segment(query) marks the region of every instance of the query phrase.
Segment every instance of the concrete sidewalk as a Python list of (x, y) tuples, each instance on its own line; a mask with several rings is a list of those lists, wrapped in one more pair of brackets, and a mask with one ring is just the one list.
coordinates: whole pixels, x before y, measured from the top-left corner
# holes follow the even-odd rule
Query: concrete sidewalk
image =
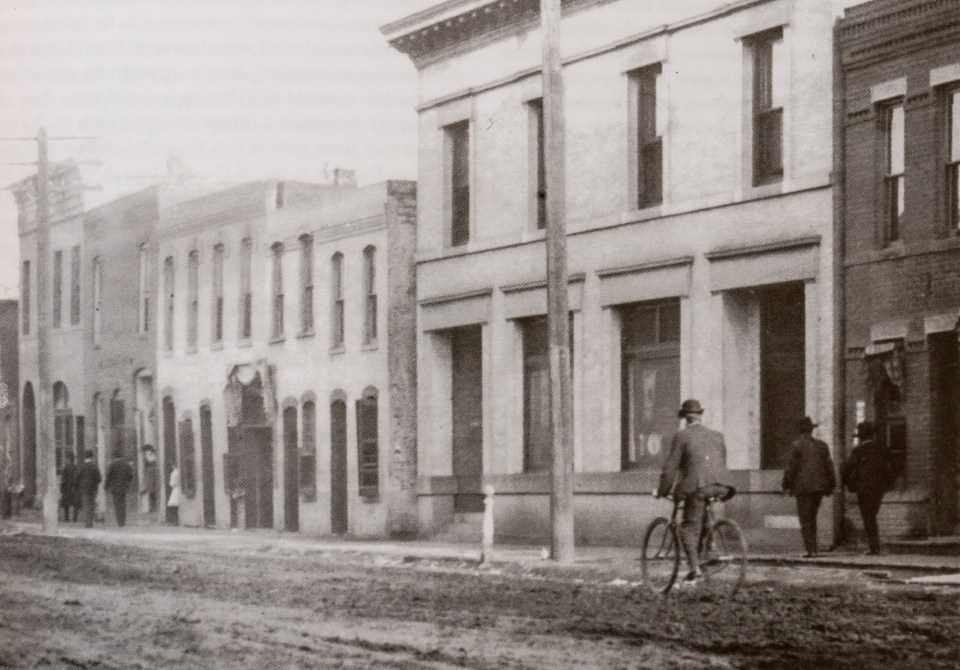
[[(480, 545), (430, 542), (426, 540), (404, 541), (307, 536), (270, 530), (229, 530), (188, 528), (157, 525), (134, 525), (123, 528), (100, 526), (88, 529), (74, 523), (60, 524), (59, 535), (111, 543), (196, 550), (224, 550), (245, 553), (291, 552), (302, 554), (321, 552), (363, 553), (402, 558), (480, 562), (481, 550)], [(796, 565), (869, 570), (887, 570), (934, 574), (960, 573), (960, 556), (933, 556), (902, 554), (871, 556), (838, 549), (814, 559), (805, 559), (794, 553), (755, 553), (750, 555), (750, 562), (778, 566)], [(614, 567), (618, 565), (639, 565), (639, 547), (577, 547), (575, 564)], [(496, 545), (491, 558), (492, 562), (514, 564), (546, 564), (547, 547), (524, 545)], [(3, 521), (0, 525), (0, 533), (24, 533), (39, 534), (43, 531), (39, 522)]]

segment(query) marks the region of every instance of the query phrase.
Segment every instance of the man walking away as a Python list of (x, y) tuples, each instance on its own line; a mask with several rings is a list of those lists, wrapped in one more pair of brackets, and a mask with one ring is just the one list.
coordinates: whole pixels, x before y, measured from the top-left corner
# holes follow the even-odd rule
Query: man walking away
[(119, 527), (125, 526), (127, 490), (133, 478), (132, 469), (128, 463), (122, 459), (122, 451), (116, 450), (113, 456), (113, 460), (108, 468), (105, 483), (105, 489), (111, 494), (116, 522)]
[(152, 445), (146, 444), (142, 448), (143, 456), (143, 482), (141, 494), (146, 497), (147, 506), (147, 512), (151, 513), (155, 513), (157, 509), (157, 505), (159, 484), (159, 479), (157, 455)]
[(849, 491), (857, 493), (857, 499), (869, 545), (868, 555), (880, 555), (880, 544), (877, 517), (884, 494), (891, 482), (891, 467), (888, 450), (875, 441), (875, 427), (871, 421), (859, 423), (856, 434), (861, 443), (853, 449), (842, 470), (842, 481)]
[(809, 417), (804, 417), (798, 423), (798, 431), (800, 435), (792, 444), (791, 453), (784, 473), (782, 485), (784, 492), (796, 497), (797, 510), (807, 559), (818, 555), (817, 535), (817, 513), (823, 498), (832, 494), (836, 484), (836, 480), (828, 445), (822, 441), (813, 437), (812, 433), (817, 424)]
[(73, 453), (68, 451), (65, 456), (65, 465), (61, 473), (60, 488), (60, 502), (64, 515), (64, 521), (68, 522), (77, 520), (78, 510), (80, 503), (80, 496), (78, 486), (78, 468), (75, 463), (75, 458)]
[(88, 528), (93, 527), (96, 495), (102, 478), (101, 473), (94, 459), (94, 452), (88, 450), (85, 454), (85, 459), (78, 471), (78, 488), (80, 493), (84, 524)]
[(657, 497), (662, 497), (673, 493), (674, 500), (683, 500), (683, 514), (680, 529), (680, 536), (689, 565), (690, 571), (683, 582), (693, 584), (703, 578), (699, 565), (698, 545), (706, 518), (704, 489), (723, 482), (726, 471), (726, 450), (723, 436), (720, 432), (709, 429), (701, 423), (704, 410), (697, 399), (688, 399), (682, 403), (678, 416), (686, 421), (687, 426), (675, 434), (659, 482)]

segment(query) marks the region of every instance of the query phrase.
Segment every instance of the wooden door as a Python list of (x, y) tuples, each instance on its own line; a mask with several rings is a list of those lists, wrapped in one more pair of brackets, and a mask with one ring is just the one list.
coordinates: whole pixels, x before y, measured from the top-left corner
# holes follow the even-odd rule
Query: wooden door
[(208, 407), (201, 407), (200, 412), (201, 465), (201, 480), (203, 500), (203, 517), (205, 526), (216, 526), (213, 442), (211, 412)]
[(299, 458), (297, 420), (297, 411), (295, 407), (286, 407), (283, 412), (284, 468), (284, 502), (285, 530), (290, 531), (299, 531)]
[(347, 445), (346, 402), (338, 399), (331, 402), (331, 500), (330, 504), (331, 524), (331, 531), (335, 534), (342, 534), (348, 532), (348, 490)]
[(272, 446), (272, 429), (268, 426), (259, 426), (255, 427), (245, 426), (243, 430), (242, 439), (243, 444), (241, 460), (243, 486), (245, 493), (246, 528), (273, 528), (273, 469)]
[(958, 358), (958, 340), (956, 331), (930, 336), (931, 403), (931, 436), (933, 440), (933, 454), (934, 464), (932, 488), (935, 505), (936, 523), (935, 532), (940, 535), (953, 535), (958, 523), (958, 507), (960, 500), (958, 493), (958, 475), (960, 471), (960, 450), (957, 445), (960, 433), (960, 365)]
[(452, 357), (452, 465), (458, 492), (454, 500), (454, 511), (459, 512), (483, 512), (482, 478), (483, 474), (483, 446), (482, 409), (483, 399), (482, 376), (482, 342), (481, 327), (477, 326), (451, 331)]

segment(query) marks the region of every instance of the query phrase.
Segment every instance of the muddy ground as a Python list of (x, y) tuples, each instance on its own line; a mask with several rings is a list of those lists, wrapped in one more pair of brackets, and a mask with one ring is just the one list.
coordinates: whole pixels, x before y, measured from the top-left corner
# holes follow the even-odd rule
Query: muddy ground
[(960, 591), (926, 588), (877, 580), (860, 572), (814, 568), (752, 568), (747, 588), (732, 603), (699, 589), (664, 600), (629, 584), (639, 577), (633, 567), (502, 566), (484, 570), (470, 563), (333, 552), (162, 549), (28, 535), (0, 536), (0, 668), (684, 668), (960, 668)]

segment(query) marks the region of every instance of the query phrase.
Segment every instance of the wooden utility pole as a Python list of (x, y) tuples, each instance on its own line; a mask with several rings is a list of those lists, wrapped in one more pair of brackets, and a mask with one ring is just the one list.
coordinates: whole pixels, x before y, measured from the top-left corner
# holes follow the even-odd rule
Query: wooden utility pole
[(565, 158), (562, 63), (560, 42), (561, 0), (540, 0), (543, 65), (543, 109), (546, 191), (546, 250), (552, 450), (551, 520), (552, 529), (551, 557), (558, 562), (571, 562), (574, 557), (573, 450), (572, 392), (570, 358), (570, 322), (568, 302), (568, 283), (565, 216)]
[(47, 262), (50, 236), (49, 223), (49, 165), (46, 129), (40, 128), (37, 139), (38, 151), (36, 186), (37, 190), (36, 217), (37, 251), (36, 265), (37, 275), (37, 350), (38, 360), (37, 395), (38, 399), (37, 434), (41, 464), (43, 499), (43, 529), (45, 533), (56, 533), (58, 529), (58, 487), (55, 457), (55, 447), (52, 437), (52, 391), (49, 366), (49, 333), (50, 323)]

